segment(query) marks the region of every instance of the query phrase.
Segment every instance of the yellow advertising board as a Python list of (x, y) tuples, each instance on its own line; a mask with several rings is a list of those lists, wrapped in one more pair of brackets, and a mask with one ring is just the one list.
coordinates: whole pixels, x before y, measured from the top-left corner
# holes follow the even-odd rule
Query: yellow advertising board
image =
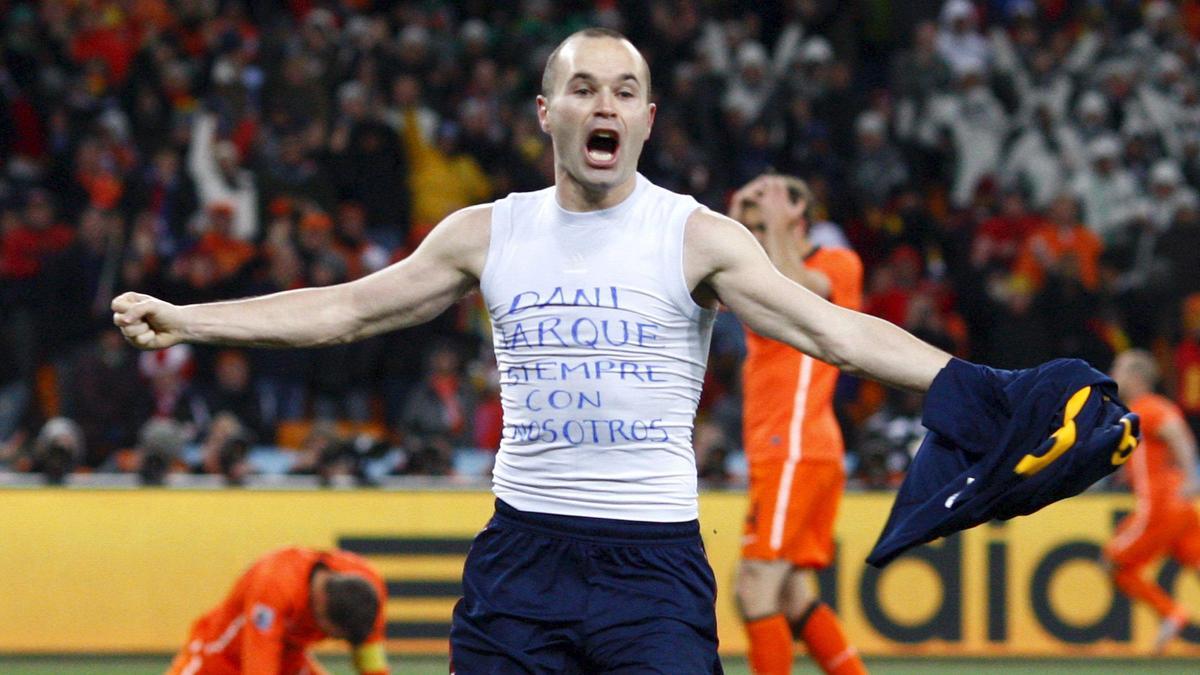
[[(0, 490), (0, 652), (168, 652), (180, 646), (191, 620), (223, 596), (240, 571), (262, 553), (279, 546), (343, 547), (366, 555), (389, 581), (388, 630), (392, 651), (445, 653), (450, 612), (459, 592), (462, 562), (472, 537), (491, 515), (492, 497), (484, 492), (425, 491), (47, 490)], [(1134, 655), (1148, 652), (1158, 624), (1152, 613), (1116, 594), (1097, 557), (1119, 517), (1133, 505), (1125, 496), (1085, 495), (1054, 505), (1033, 516), (981, 527), (911, 552), (880, 572), (862, 563), (886, 517), (893, 496), (886, 494), (853, 494), (844, 500), (838, 523), (838, 554), (834, 565), (819, 576), (823, 595), (836, 609), (862, 652), (883, 655)], [(731, 590), (746, 499), (737, 493), (710, 493), (701, 496), (702, 529), (720, 589), (718, 612), (723, 653), (743, 653), (746, 641), (735, 611)], [(1191, 606), (1200, 606), (1200, 579), (1170, 563), (1147, 571)], [(1200, 655), (1200, 630), (1190, 627), (1172, 649), (1177, 654)]]

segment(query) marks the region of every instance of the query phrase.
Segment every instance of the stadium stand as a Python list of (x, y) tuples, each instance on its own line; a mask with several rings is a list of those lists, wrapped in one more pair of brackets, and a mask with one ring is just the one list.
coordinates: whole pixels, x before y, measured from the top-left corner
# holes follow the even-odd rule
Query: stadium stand
[[(581, 25), (606, 25), (626, 32), (650, 62), (660, 115), (640, 169), (651, 179), (722, 211), (731, 190), (769, 168), (804, 176), (816, 189), (814, 239), (855, 248), (867, 265), (867, 309), (954, 353), (999, 367), (1025, 367), (1059, 355), (1083, 357), (1102, 369), (1127, 345), (1149, 348), (1176, 378), (1167, 384), (1200, 429), (1200, 198), (1200, 3), (1007, 0), (885, 3), (562, 2), (200, 2), (49, 1), (1, 3), (0, 124), (0, 466), (10, 484), (35, 471), (52, 480), (77, 480), (80, 474), (125, 473), (128, 484), (206, 480), (266, 484), (292, 472), (321, 484), (377, 482), (396, 475), (485, 475), (502, 432), (488, 322), (476, 298), (469, 298), (430, 324), (352, 345), (297, 352), (184, 348), (140, 355), (114, 337), (107, 305), (114, 294), (135, 288), (177, 303), (235, 297), (356, 278), (405, 257), (439, 219), (456, 208), (551, 183), (552, 157), (531, 105), (549, 48)], [(837, 397), (855, 485), (894, 486), (914, 445), (911, 402), (847, 377)], [(728, 316), (718, 322), (702, 410), (705, 477), (722, 486), (738, 478), (740, 327)]]

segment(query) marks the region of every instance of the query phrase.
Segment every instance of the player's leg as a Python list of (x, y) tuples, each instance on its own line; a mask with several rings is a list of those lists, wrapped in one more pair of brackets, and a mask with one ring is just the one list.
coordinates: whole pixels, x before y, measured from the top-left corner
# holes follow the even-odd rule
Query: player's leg
[(1179, 633), (1186, 624), (1186, 611), (1180, 606), (1159, 586), (1142, 575), (1147, 564), (1171, 551), (1173, 544), (1188, 523), (1166, 510), (1138, 511), (1125, 518), (1119, 525), (1113, 540), (1105, 547), (1104, 554), (1110, 564), (1114, 584), (1128, 597), (1149, 604), (1162, 620), (1155, 647), (1158, 651)]
[(783, 609), (794, 636), (805, 643), (810, 656), (824, 672), (839, 675), (856, 675), (867, 671), (857, 651), (848, 640), (837, 616), (829, 606), (821, 602), (812, 579), (813, 571), (827, 567), (832, 562), (834, 551), (834, 527), (845, 480), (844, 469), (840, 462), (801, 462), (797, 470), (797, 477), (803, 477), (804, 510), (795, 521), (800, 527), (791, 532), (785, 544), (787, 557), (793, 566), (784, 586)]
[[(1200, 518), (1190, 503), (1181, 501), (1177, 506), (1177, 518), (1180, 523), (1180, 530), (1171, 546), (1171, 556), (1182, 566), (1200, 573)], [(1159, 651), (1171, 640), (1175, 638), (1193, 619), (1192, 609), (1176, 602), (1176, 607), (1169, 616), (1164, 619), (1160, 629), (1156, 647)]]
[(451, 673), (530, 673), (546, 675), (578, 672), (578, 627), (586, 613), (585, 567), (587, 563), (574, 540), (553, 536), (526, 523), (535, 515), (520, 512), (498, 500), (494, 517), (473, 542), (463, 569), (463, 597), (454, 607), (450, 637)]
[(810, 655), (823, 672), (839, 675), (855, 675), (867, 672), (856, 649), (850, 644), (836, 615), (831, 608), (820, 600), (814, 588), (811, 571), (794, 567), (786, 580), (784, 595), (784, 613), (788, 617), (791, 633), (806, 644)]
[(716, 583), (695, 521), (680, 523), (656, 523), (590, 519), (597, 522), (576, 536), (587, 540), (588, 618), (584, 627), (585, 672), (634, 675), (659, 674), (718, 675), (723, 672), (718, 654), (717, 624), (715, 611)]
[(789, 561), (780, 560), (742, 559), (736, 572), (735, 589), (737, 605), (748, 634), (748, 653), (751, 669), (756, 675), (773, 675), (777, 673), (790, 674), (794, 657), (793, 636), (782, 603), (784, 585), (792, 568)]
[(756, 675), (790, 674), (794, 656), (794, 640), (781, 604), (784, 584), (792, 565), (783, 556), (783, 534), (789, 520), (794, 521), (799, 516), (794, 513), (796, 506), (792, 501), (794, 491), (782, 482), (784, 461), (751, 463), (749, 485), (750, 503), (743, 531), (742, 559), (738, 567), (734, 588), (738, 609), (747, 632), (749, 665)]

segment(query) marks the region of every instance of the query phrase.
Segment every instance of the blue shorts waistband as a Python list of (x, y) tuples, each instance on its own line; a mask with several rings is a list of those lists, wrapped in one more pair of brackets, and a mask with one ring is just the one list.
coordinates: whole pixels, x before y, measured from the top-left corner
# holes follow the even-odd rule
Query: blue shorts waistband
[(699, 522), (695, 520), (679, 522), (662, 522), (634, 521), (521, 511), (497, 498), (495, 502), (495, 519), (519, 528), (535, 531), (550, 536), (617, 544), (622, 543), (668, 545), (694, 543), (699, 537)]

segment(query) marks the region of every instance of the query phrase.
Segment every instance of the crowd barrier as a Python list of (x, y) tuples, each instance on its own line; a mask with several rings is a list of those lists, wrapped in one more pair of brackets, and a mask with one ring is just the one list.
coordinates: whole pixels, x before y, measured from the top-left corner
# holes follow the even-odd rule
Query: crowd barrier
[[(267, 550), (286, 545), (347, 548), (367, 556), (387, 579), (389, 648), (396, 653), (445, 653), (450, 611), (460, 590), (459, 575), (471, 538), (491, 514), (492, 496), (481, 490), (347, 490), (9, 489), (0, 492), (0, 653), (170, 652), (179, 647), (193, 618), (216, 602), (243, 568)], [(1147, 653), (1158, 624), (1152, 613), (1115, 593), (1097, 557), (1118, 519), (1133, 506), (1128, 495), (1087, 494), (1053, 506), (1033, 516), (981, 527), (911, 552), (880, 572), (862, 563), (887, 515), (891, 494), (848, 494), (839, 513), (837, 560), (818, 578), (822, 593), (842, 617), (850, 635), (863, 653), (878, 655), (1046, 655), (1127, 656)], [(741, 493), (706, 493), (701, 499), (703, 533), (720, 588), (718, 612), (723, 653), (743, 653), (746, 641), (735, 611), (731, 590), (746, 499)], [(1200, 606), (1200, 580), (1169, 562), (1151, 572), (1191, 606)], [(1178, 655), (1200, 655), (1200, 631), (1193, 627), (1170, 649)]]

